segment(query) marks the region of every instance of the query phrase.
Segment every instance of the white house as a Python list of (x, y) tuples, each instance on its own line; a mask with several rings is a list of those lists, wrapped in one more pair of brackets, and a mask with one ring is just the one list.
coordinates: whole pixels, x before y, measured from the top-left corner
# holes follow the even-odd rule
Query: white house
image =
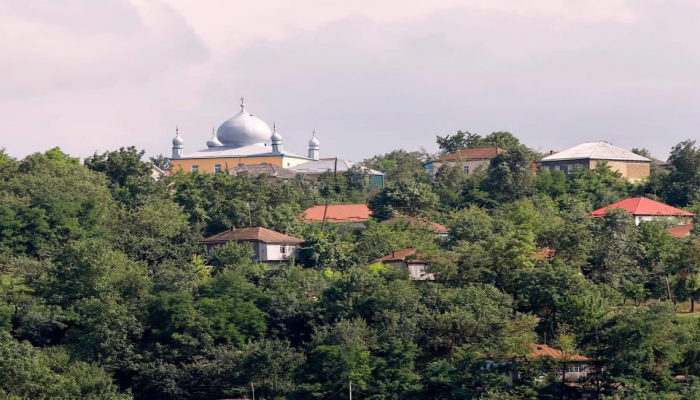
[(245, 242), (252, 243), (255, 254), (252, 259), (266, 264), (271, 267), (274, 267), (287, 262), (294, 257), (298, 247), (304, 240), (289, 236), (285, 234), (261, 227), (236, 228), (232, 227), (231, 229), (202, 240), (198, 243), (208, 246), (209, 250), (216, 246), (231, 242)]
[(390, 254), (381, 258), (374, 260), (373, 263), (381, 262), (381, 263), (390, 265), (390, 266), (408, 271), (410, 278), (414, 280), (434, 280), (434, 274), (428, 272), (429, 266), (429, 262), (420, 259), (420, 255), (415, 248), (407, 248), (399, 251), (394, 251)]

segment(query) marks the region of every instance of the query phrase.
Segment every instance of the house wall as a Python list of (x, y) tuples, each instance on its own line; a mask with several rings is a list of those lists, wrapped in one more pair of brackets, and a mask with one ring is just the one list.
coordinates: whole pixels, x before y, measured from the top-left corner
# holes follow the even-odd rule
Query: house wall
[(416, 280), (434, 280), (434, 275), (427, 272), (428, 266), (426, 263), (417, 263), (402, 261), (390, 261), (386, 263), (395, 268), (400, 269), (407, 270), (411, 279)]
[(434, 175), (439, 169), (443, 164), (448, 164), (454, 167), (459, 164), (463, 168), (468, 166), (468, 173), (472, 174), (480, 167), (487, 168), (491, 159), (483, 159), (481, 160), (472, 160), (450, 161), (436, 161), (426, 164), (426, 171), (430, 174)]
[(646, 162), (615, 161), (613, 160), (599, 160), (582, 159), (578, 160), (543, 161), (540, 163), (544, 167), (548, 167), (551, 171), (559, 167), (563, 172), (567, 173), (569, 165), (574, 166), (579, 165), (594, 170), (599, 162), (604, 161), (610, 166), (611, 170), (619, 172), (626, 178), (632, 181), (636, 181), (648, 177), (650, 173), (650, 163)]
[(238, 164), (249, 165), (256, 165), (265, 163), (286, 168), (294, 167), (309, 161), (309, 160), (302, 158), (288, 156), (273, 155), (269, 156), (247, 157), (208, 158), (192, 159), (171, 159), (172, 171), (174, 172), (181, 170), (186, 173), (191, 172), (191, 166), (196, 165), (199, 167), (198, 172), (215, 173), (214, 168), (215, 164), (220, 164), (223, 171), (229, 168), (235, 168)]
[(635, 224), (638, 225), (643, 221), (662, 221), (666, 220), (671, 221), (676, 225), (684, 225), (692, 223), (691, 219), (686, 217), (666, 216), (654, 215), (656, 216), (635, 216)]
[[(613, 171), (618, 171), (625, 177), (632, 181), (640, 180), (649, 176), (650, 172), (650, 162), (640, 162), (620, 161), (608, 160), (607, 163)], [(606, 160), (590, 160), (590, 168), (595, 168), (598, 162)]]
[(266, 257), (263, 261), (285, 261), (289, 259), (297, 250), (297, 246), (293, 245), (286, 245), (287, 249), (287, 253), (281, 253), (281, 244), (265, 244), (265, 253)]

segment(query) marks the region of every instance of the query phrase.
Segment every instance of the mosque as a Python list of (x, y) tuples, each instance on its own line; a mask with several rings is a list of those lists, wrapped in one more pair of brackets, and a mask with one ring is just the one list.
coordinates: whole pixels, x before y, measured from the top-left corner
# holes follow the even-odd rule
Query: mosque
[(320, 144), (314, 132), (310, 141), (307, 156), (303, 156), (284, 150), (282, 137), (274, 124), (272, 130), (265, 122), (246, 111), (243, 97), (241, 103), (241, 111), (230, 119), (222, 123), (216, 131), (212, 130), (212, 138), (206, 142), (208, 148), (191, 153), (185, 154), (184, 149), (184, 141), (177, 130), (173, 143), (171, 162), (172, 171), (194, 172), (196, 171), (213, 173), (227, 170), (242, 166), (268, 164), (285, 168), (291, 168), (312, 161), (319, 160)]

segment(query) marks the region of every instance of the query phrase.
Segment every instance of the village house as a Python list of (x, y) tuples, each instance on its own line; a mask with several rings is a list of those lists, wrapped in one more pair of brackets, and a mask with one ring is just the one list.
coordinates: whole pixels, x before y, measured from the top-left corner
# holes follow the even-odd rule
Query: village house
[(605, 162), (610, 166), (611, 170), (619, 172), (624, 177), (632, 181), (636, 181), (648, 177), (650, 173), (650, 168), (652, 160), (629, 151), (612, 145), (603, 141), (580, 144), (560, 152), (550, 152), (549, 156), (543, 158), (540, 162), (540, 164), (544, 170), (562, 170), (567, 176), (571, 174), (576, 166), (579, 166), (590, 169), (594, 169), (599, 162)]
[(210, 252), (216, 246), (231, 242), (242, 243), (252, 243), (255, 254), (252, 259), (259, 262), (264, 263), (271, 267), (275, 267), (288, 262), (293, 259), (297, 251), (299, 245), (303, 243), (302, 239), (297, 238), (262, 227), (256, 227), (238, 228), (232, 227), (231, 229), (220, 233), (202, 240), (199, 243), (206, 246)]
[(465, 173), (472, 174), (480, 167), (486, 168), (492, 158), (506, 150), (496, 147), (490, 147), (488, 148), (471, 148), (463, 149), (455, 153), (447, 155), (431, 160), (424, 165), (426, 172), (432, 176), (438, 171), (440, 167), (447, 164), (452, 166), (461, 165)]
[[(632, 214), (635, 220), (635, 224), (638, 225), (643, 221), (671, 221), (675, 226), (691, 225), (687, 231), (688, 235), (692, 226), (692, 221), (694, 214), (687, 211), (664, 204), (644, 197), (636, 197), (622, 200), (605, 207), (595, 210), (590, 214), (594, 217), (604, 217), (607, 211), (615, 209), (622, 209)], [(680, 234), (685, 231), (685, 227), (675, 230)]]
[(261, 163), (263, 164), (245, 165), (238, 166), (227, 170), (230, 175), (234, 175), (246, 174), (253, 178), (261, 175), (265, 175), (272, 179), (291, 180), (295, 178), (297, 174), (289, 169), (284, 168), (273, 164)]
[(408, 271), (410, 278), (414, 280), (433, 280), (435, 279), (433, 274), (428, 272), (429, 262), (421, 259), (420, 255), (415, 248), (406, 248), (406, 249), (395, 251), (388, 255), (372, 261), (372, 263), (381, 263), (389, 265), (395, 268)]
[(371, 212), (366, 204), (359, 204), (320, 205), (309, 208), (303, 213), (306, 223), (323, 222), (325, 216), (325, 221), (331, 223), (345, 223), (349, 222), (354, 223), (363, 223), (370, 219), (371, 215)]
[(395, 227), (406, 229), (420, 229), (430, 231), (434, 233), (439, 237), (446, 238), (449, 236), (449, 229), (443, 225), (433, 222), (423, 218), (411, 217), (395, 217), (384, 221), (382, 223)]
[[(561, 381), (563, 372), (564, 381), (568, 383), (572, 383), (584, 381), (587, 377), (590, 370), (590, 359), (584, 356), (573, 354), (566, 354), (560, 350), (550, 347), (545, 344), (534, 344), (528, 344), (531, 349), (525, 357), (525, 361), (535, 360), (543, 357), (547, 357), (554, 361), (562, 363), (562, 370), (554, 373), (554, 378)], [(512, 356), (503, 356), (501, 357), (491, 357), (494, 359), (486, 361), (483, 368), (489, 370), (501, 370), (508, 385), (514, 385), (519, 377), (517, 372), (510, 368)]]

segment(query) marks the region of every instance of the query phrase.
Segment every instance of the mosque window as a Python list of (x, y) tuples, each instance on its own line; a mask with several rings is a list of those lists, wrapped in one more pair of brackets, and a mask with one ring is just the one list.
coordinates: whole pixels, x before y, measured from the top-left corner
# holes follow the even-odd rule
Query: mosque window
[(191, 167), (191, 171), (193, 172), (197, 172), (199, 168), (198, 165), (192, 165)]
[(221, 172), (221, 164), (215, 164), (214, 167), (214, 172), (217, 173)]

